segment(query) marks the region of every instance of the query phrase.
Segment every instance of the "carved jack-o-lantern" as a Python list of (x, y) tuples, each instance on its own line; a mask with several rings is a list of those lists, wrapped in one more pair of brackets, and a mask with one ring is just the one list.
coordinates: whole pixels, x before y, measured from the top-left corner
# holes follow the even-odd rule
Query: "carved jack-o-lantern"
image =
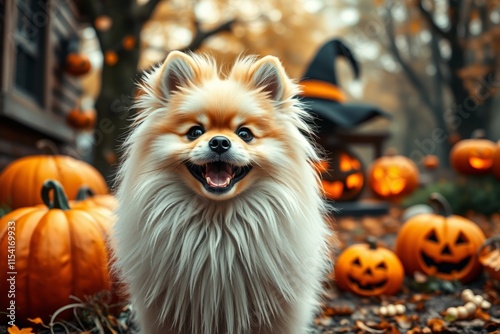
[(450, 161), (453, 168), (458, 172), (464, 174), (485, 174), (491, 171), (493, 164), (494, 155), (496, 148), (495, 143), (489, 140), (481, 138), (483, 135), (481, 131), (476, 131), (473, 139), (467, 139), (459, 141), (458, 143), (454, 145), (450, 153)]
[(411, 275), (417, 271), (446, 280), (459, 280), (463, 282), (467, 282), (475, 278), (481, 270), (476, 254), (477, 249), (484, 242), (485, 237), (481, 229), (473, 222), (460, 216), (452, 215), (449, 205), (441, 194), (433, 193), (429, 202), (444, 212), (444, 216), (433, 213), (429, 214), (425, 213), (414, 216), (405, 223), (399, 232), (396, 243), (396, 252), (403, 264), (407, 274)]
[(339, 288), (364, 296), (373, 296), (383, 294), (393, 294), (399, 291), (404, 277), (404, 272), (403, 267), (400, 261), (394, 253), (388, 249), (377, 246), (374, 240), (368, 239), (366, 244), (356, 244), (349, 247), (340, 254), (336, 262), (335, 269), (335, 278)]
[(406, 157), (399, 155), (386, 155), (375, 160), (370, 167), (368, 172), (369, 184), (374, 193), (382, 198), (391, 199), (399, 198), (410, 193), (418, 186), (419, 178), (418, 168), (415, 163)]
[(330, 199), (337, 201), (354, 200), (361, 194), (365, 181), (362, 164), (360, 160), (352, 153), (344, 148), (335, 147), (328, 150), (328, 162), (322, 161), (317, 167), (318, 171), (322, 173), (322, 183), (325, 196)]

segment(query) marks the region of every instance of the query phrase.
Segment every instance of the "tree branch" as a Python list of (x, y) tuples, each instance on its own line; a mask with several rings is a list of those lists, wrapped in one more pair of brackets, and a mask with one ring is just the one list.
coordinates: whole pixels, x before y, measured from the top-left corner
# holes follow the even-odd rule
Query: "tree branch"
[(136, 1), (133, 1), (130, 9), (131, 13), (131, 16), (140, 21), (140, 22), (144, 22), (148, 20), (150, 18), (156, 7), (161, 0), (149, 0), (148, 2), (142, 5), (138, 5)]
[(430, 26), (432, 31), (436, 32), (438, 34), (442, 37), (446, 39), (450, 39), (451, 38), (450, 34), (439, 27), (435, 22), (431, 13), (425, 9), (423, 5), (422, 0), (418, 0), (417, 5), (418, 8), (422, 15)]
[(391, 13), (387, 11), (388, 18), (386, 28), (386, 32), (388, 36), (389, 44), (389, 49), (400, 65), (406, 74), (409, 80), (414, 87), (420, 95), (422, 99), (428, 108), (433, 109), (433, 104), (429, 97), (428, 93), (424, 86), (415, 72), (407, 62), (403, 58), (400, 53), (395, 41), (394, 25)]
[(231, 32), (233, 24), (238, 20), (232, 19), (228, 21), (217, 26), (212, 29), (205, 31), (201, 30), (200, 24), (196, 19), (194, 23), (195, 27), (195, 35), (193, 39), (189, 45), (181, 51), (195, 51), (200, 48), (204, 41), (210, 37), (221, 32)]

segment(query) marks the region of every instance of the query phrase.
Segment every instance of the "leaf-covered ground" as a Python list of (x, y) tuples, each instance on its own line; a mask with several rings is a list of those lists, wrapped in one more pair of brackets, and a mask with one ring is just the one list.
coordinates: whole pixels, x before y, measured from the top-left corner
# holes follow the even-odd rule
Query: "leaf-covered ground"
[[(500, 284), (491, 280), (484, 273), (480, 278), (468, 285), (462, 285), (421, 276), (406, 278), (401, 292), (395, 296), (384, 296), (364, 298), (348, 293), (339, 291), (333, 281), (326, 282), (325, 302), (321, 313), (315, 320), (313, 331), (315, 334), (324, 333), (414, 333), (493, 333), (500, 334)], [(333, 225), (338, 235), (338, 250), (357, 242), (361, 242), (369, 235), (377, 237), (379, 243), (390, 248), (394, 245), (397, 233), (402, 223), (402, 210), (394, 207), (387, 216), (375, 217), (337, 217)], [(64, 331), (62, 327), (55, 327), (55, 333), (116, 333), (123, 334), (136, 333), (130, 316), (132, 312), (126, 306), (119, 316), (110, 316), (98, 299), (93, 299), (88, 302), (88, 308), (84, 314), (80, 314), (79, 321), (65, 324), (69, 331)], [(465, 319), (457, 320), (445, 315), (446, 308), (464, 305), (461, 294), (464, 289), (472, 289), (475, 295), (480, 295), (492, 305), (487, 309), (479, 309)], [(489, 217), (471, 213), (467, 217), (477, 223), (487, 236), (500, 235), (500, 213)], [(29, 326), (33, 330), (18, 330), (0, 326), (0, 334), (11, 334), (50, 333), (47, 325), (34, 322)], [(380, 315), (380, 307), (388, 305), (405, 305), (404, 312), (395, 316)]]
[[(431, 278), (420, 276), (416, 278), (406, 278), (401, 292), (395, 296), (386, 296), (366, 298), (359, 297), (349, 293), (339, 291), (333, 282), (328, 284), (325, 303), (322, 314), (316, 319), (315, 324), (316, 333), (430, 333), (495, 333), (500, 334), (500, 301), (499, 296), (500, 284), (491, 280), (484, 274), (480, 278), (468, 285), (446, 282)], [(356, 242), (362, 242), (367, 235), (376, 236), (381, 243), (390, 248), (394, 245), (397, 233), (402, 223), (402, 210), (394, 207), (389, 214), (381, 217), (337, 218), (334, 226), (337, 231), (339, 239), (339, 249)], [(472, 289), (475, 295), (480, 295), (491, 303), (491, 307), (485, 311), (480, 308), (473, 314), (462, 320), (455, 320), (445, 315), (446, 308), (464, 305), (461, 295), (462, 291), (468, 288)], [(494, 235), (500, 235), (500, 214), (489, 217), (472, 213), (466, 216), (478, 224), (488, 237)], [(404, 304), (406, 310), (403, 314), (392, 316), (383, 316), (379, 314), (380, 306)]]

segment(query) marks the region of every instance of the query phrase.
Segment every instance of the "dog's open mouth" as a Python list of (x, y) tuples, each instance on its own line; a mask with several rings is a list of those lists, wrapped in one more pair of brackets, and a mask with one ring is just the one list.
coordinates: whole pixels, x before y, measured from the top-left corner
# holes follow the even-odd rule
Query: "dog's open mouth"
[(232, 164), (220, 161), (212, 162), (203, 165), (197, 165), (190, 163), (186, 164), (187, 168), (196, 179), (201, 182), (205, 189), (213, 193), (224, 193), (230, 190), (234, 185), (236, 183), (242, 179), (248, 174), (252, 167), (251, 165), (241, 167), (232, 165)]

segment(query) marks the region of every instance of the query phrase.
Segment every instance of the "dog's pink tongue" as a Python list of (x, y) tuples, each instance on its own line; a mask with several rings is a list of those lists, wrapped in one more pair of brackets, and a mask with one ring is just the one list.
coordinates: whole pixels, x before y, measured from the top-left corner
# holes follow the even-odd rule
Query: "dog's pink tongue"
[(231, 178), (230, 170), (230, 166), (226, 167), (227, 165), (221, 168), (213, 164), (208, 164), (205, 177), (207, 182), (211, 187), (222, 188), (228, 186), (230, 182)]

